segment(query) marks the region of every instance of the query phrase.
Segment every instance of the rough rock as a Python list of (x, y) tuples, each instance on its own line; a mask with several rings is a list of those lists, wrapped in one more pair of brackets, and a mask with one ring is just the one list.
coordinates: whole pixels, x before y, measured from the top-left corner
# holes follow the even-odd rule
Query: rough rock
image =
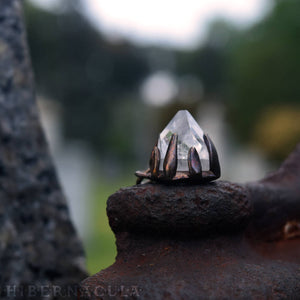
[[(12, 299), (27, 298), (29, 292), (34, 299), (35, 289), (41, 286), (59, 285), (60, 287), (72, 285), (80, 281), (85, 275), (83, 249), (71, 222), (66, 200), (61, 190), (40, 122), (34, 94), (34, 86), (22, 15), (22, 0), (0, 0), (0, 7), (0, 175), (0, 265), (1, 269), (0, 276), (1, 298)], [(51, 292), (44, 292), (50, 294), (46, 299), (63, 298), (57, 289), (55, 298)], [(36, 299), (42, 299), (37, 293)]]

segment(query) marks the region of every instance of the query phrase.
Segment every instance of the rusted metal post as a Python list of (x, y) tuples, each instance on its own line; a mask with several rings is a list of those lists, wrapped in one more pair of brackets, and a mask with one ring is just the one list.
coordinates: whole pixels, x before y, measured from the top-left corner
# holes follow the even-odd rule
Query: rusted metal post
[(86, 299), (121, 299), (127, 296), (131, 299), (281, 299), (298, 299), (300, 292), (300, 144), (277, 172), (258, 182), (242, 185), (221, 181), (198, 185), (188, 184), (165, 185), (156, 183), (140, 185), (120, 190), (108, 198), (107, 209), (110, 225), (116, 236), (118, 253), (115, 264), (84, 280), (81, 285), (81, 296)]

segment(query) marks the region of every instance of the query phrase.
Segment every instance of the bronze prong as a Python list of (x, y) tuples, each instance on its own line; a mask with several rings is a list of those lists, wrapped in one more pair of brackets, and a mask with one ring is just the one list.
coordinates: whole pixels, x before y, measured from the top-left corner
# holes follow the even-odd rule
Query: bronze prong
[(178, 138), (177, 134), (173, 134), (169, 143), (166, 155), (163, 164), (164, 174), (166, 178), (171, 179), (175, 176), (177, 169), (177, 142)]
[(136, 179), (136, 185), (142, 184), (141, 183), (143, 180), (143, 178), (139, 177)]
[(219, 178), (221, 174), (220, 166), (217, 152), (213, 143), (207, 134), (204, 134), (204, 140), (208, 150), (209, 155), (210, 167), (210, 171), (217, 177), (215, 178)]
[(195, 147), (191, 147), (189, 150), (188, 155), (188, 162), (189, 172), (191, 176), (196, 175), (198, 175), (198, 177), (202, 176), (202, 168), (200, 159), (197, 151)]
[(155, 178), (157, 178), (158, 177), (160, 161), (160, 152), (157, 146), (154, 146), (154, 147), (151, 153), (150, 162), (150, 169), (151, 175)]

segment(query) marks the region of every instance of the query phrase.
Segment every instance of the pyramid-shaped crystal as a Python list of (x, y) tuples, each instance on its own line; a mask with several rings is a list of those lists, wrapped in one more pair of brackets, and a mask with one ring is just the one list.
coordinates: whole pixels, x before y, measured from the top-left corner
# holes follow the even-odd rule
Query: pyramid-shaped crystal
[(191, 147), (195, 147), (199, 155), (203, 171), (209, 171), (209, 154), (205, 143), (203, 137), (203, 131), (194, 119), (190, 113), (186, 110), (179, 110), (173, 118), (165, 128), (160, 134), (158, 142), (158, 147), (160, 151), (161, 160), (160, 161), (160, 170), (163, 171), (163, 162), (165, 158), (168, 147), (172, 134), (176, 133), (178, 136), (177, 156), (178, 160), (177, 167), (177, 171), (188, 171), (188, 152)]

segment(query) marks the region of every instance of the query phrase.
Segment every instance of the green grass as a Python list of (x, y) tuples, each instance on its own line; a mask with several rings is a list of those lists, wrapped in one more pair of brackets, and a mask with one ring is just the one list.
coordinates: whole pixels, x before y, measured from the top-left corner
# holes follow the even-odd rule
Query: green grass
[(92, 231), (89, 240), (85, 242), (85, 248), (87, 259), (87, 268), (89, 273), (93, 274), (109, 266), (114, 263), (116, 255), (115, 237), (109, 226), (108, 219), (106, 213), (106, 202), (109, 196), (122, 187), (134, 185), (135, 178), (133, 176), (129, 178), (124, 178), (113, 181), (109, 181), (98, 177), (97, 184), (93, 189), (91, 197), (92, 198), (90, 208), (90, 220)]

